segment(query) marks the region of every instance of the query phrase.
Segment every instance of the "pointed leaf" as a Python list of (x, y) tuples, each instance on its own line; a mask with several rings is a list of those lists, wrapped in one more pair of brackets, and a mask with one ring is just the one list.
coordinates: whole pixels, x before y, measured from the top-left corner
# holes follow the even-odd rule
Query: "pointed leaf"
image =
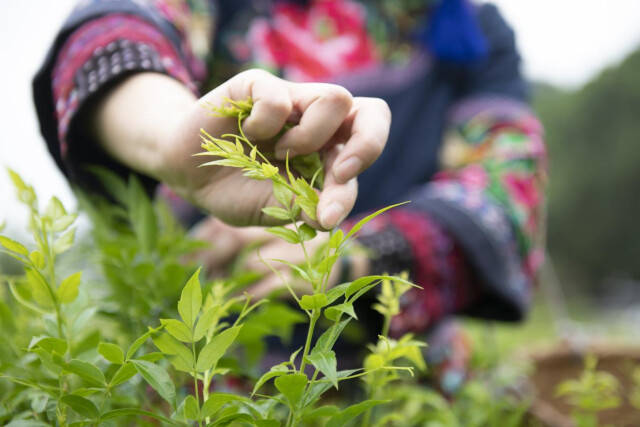
[(150, 362), (139, 360), (131, 360), (136, 369), (150, 386), (173, 407), (175, 404), (175, 386), (165, 369)]
[(59, 299), (61, 303), (69, 303), (74, 302), (78, 295), (78, 289), (81, 280), (82, 272), (78, 272), (69, 276), (62, 281), (59, 288), (57, 290), (58, 299)]
[(296, 232), (290, 229), (283, 227), (280, 226), (276, 227), (270, 227), (265, 230), (277, 236), (290, 243), (295, 244), (300, 243), (299, 237)]
[(115, 344), (102, 342), (98, 346), (98, 353), (102, 355), (106, 360), (114, 364), (120, 365), (124, 363), (124, 352), (119, 346)]
[(316, 343), (315, 348), (321, 350), (331, 350), (340, 335), (344, 329), (351, 319), (347, 317), (347, 319), (333, 325), (322, 334), (318, 339)]
[(119, 369), (115, 373), (111, 379), (109, 383), (109, 387), (115, 387), (127, 381), (136, 375), (137, 371), (134, 365), (130, 362), (126, 362), (125, 364), (121, 365)]
[(201, 410), (201, 417), (205, 418), (213, 416), (219, 410), (228, 403), (236, 401), (241, 402), (245, 402), (249, 400), (244, 397), (228, 393), (212, 393), (202, 407)]
[(142, 249), (145, 253), (150, 253), (156, 244), (158, 231), (157, 219), (151, 202), (147, 193), (140, 182), (135, 175), (131, 175), (129, 182), (129, 199), (128, 203), (130, 220), (138, 241)]
[(344, 239), (345, 240), (349, 238), (359, 231), (363, 226), (374, 218), (390, 209), (409, 203), (409, 201), (405, 201), (407, 202), (398, 203), (381, 209), (367, 216), (361, 220), (352, 227), (347, 234)]
[(357, 319), (356, 313), (355, 313), (353, 305), (350, 303), (343, 303), (327, 308), (324, 313), (327, 319), (335, 321), (341, 313), (347, 314), (348, 315), (355, 319)]
[(273, 182), (273, 190), (275, 198), (285, 207), (288, 208), (291, 204), (293, 197), (293, 193), (283, 184), (279, 182)]
[(62, 253), (66, 251), (73, 245), (75, 238), (75, 227), (66, 232), (55, 241), (53, 247), (55, 253), (58, 254)]
[(243, 326), (236, 326), (227, 329), (214, 337), (212, 339), (199, 353), (196, 368), (198, 372), (203, 372), (207, 370), (215, 368), (219, 359), (223, 356), (235, 340), (242, 327)]
[(202, 302), (202, 292), (199, 279), (200, 267), (190, 278), (184, 287), (178, 305), (178, 310), (180, 315), (188, 328), (192, 328), (200, 310)]
[(99, 386), (106, 386), (106, 380), (103, 373), (99, 369), (93, 365), (87, 362), (76, 359), (72, 359), (65, 367), (66, 370), (78, 376), (87, 382)]
[(191, 343), (192, 341), (191, 332), (190, 328), (186, 326), (183, 322), (175, 319), (160, 319), (161, 324), (165, 327), (165, 329), (170, 335), (179, 340), (186, 343)]
[(331, 249), (335, 249), (339, 247), (342, 242), (344, 237), (344, 233), (341, 229), (337, 229), (337, 230), (333, 232), (330, 238), (329, 242), (329, 246)]
[(328, 302), (326, 294), (320, 293), (319, 294), (309, 295), (303, 295), (300, 301), (300, 307), (305, 310), (317, 310), (322, 308), (326, 306)]
[(135, 340), (129, 348), (126, 354), (126, 359), (129, 359), (134, 356), (134, 355), (137, 351), (147, 340), (153, 333), (157, 332), (160, 328), (152, 329), (150, 327), (150, 330)]
[(184, 363), (188, 369), (188, 371), (192, 371), (194, 362), (193, 354), (190, 350), (177, 340), (166, 333), (163, 333), (158, 336), (152, 338), (154, 345), (163, 353), (167, 355), (174, 355), (179, 357)]
[(121, 409), (116, 409), (108, 411), (102, 414), (100, 420), (106, 421), (118, 418), (127, 417), (136, 417), (138, 420), (142, 417), (147, 417), (155, 419), (161, 421), (165, 424), (170, 425), (183, 425), (183, 424), (160, 415), (147, 411), (136, 408), (123, 408)]
[(362, 288), (370, 284), (375, 281), (388, 280), (395, 281), (403, 283), (412, 287), (419, 287), (403, 278), (397, 276), (379, 275), (371, 275), (362, 277), (352, 282), (348, 288), (345, 293), (346, 298), (348, 298)]
[(307, 360), (327, 378), (333, 384), (336, 389), (338, 389), (337, 364), (335, 353), (330, 350), (321, 350), (315, 351), (315, 349), (307, 356)]
[(99, 417), (99, 413), (98, 409), (93, 402), (85, 398), (75, 395), (71, 394), (69, 395), (65, 395), (59, 400), (70, 407), (76, 412), (86, 418), (94, 420)]
[(29, 252), (25, 246), (20, 243), (5, 236), (0, 236), (0, 245), (4, 246), (6, 249), (24, 256), (28, 256)]
[(193, 420), (198, 420), (200, 417), (198, 403), (193, 395), (188, 395), (185, 399), (183, 404), (184, 410), (184, 415), (186, 419)]
[(283, 394), (288, 401), (291, 408), (295, 408), (302, 398), (305, 388), (308, 382), (307, 376), (303, 374), (287, 374), (289, 375), (280, 376), (275, 379), (275, 386), (278, 391)]
[(303, 224), (299, 226), (299, 234), (302, 242), (303, 241), (307, 241), (311, 240), (316, 237), (317, 233), (317, 231), (308, 225), (307, 224)]
[(255, 384), (251, 395), (253, 396), (266, 382), (273, 378), (288, 374), (290, 371), (283, 363), (278, 365), (274, 366), (267, 372), (261, 376)]
[(193, 341), (196, 342), (200, 341), (207, 333), (209, 329), (212, 325), (216, 317), (218, 310), (218, 306), (213, 306), (204, 311), (202, 315), (198, 320), (197, 324), (195, 328)]
[(268, 216), (281, 220), (290, 220), (289, 213), (288, 211), (282, 208), (276, 207), (266, 207), (262, 209), (262, 212)]
[(342, 427), (357, 417), (364, 412), (376, 406), (387, 402), (388, 401), (376, 400), (367, 400), (348, 407), (344, 409), (337, 414), (331, 417), (327, 422), (326, 427)]

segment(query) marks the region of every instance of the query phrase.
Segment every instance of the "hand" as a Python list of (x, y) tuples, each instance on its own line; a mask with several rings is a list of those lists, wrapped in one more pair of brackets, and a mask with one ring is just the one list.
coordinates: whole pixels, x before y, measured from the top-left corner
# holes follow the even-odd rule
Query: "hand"
[[(371, 98), (354, 98), (342, 87), (328, 84), (288, 82), (261, 70), (250, 70), (237, 75), (196, 101), (185, 94), (175, 96), (176, 86), (186, 89), (168, 77), (155, 74), (136, 75), (118, 86), (98, 108), (98, 126), (100, 137), (108, 151), (119, 160), (133, 168), (165, 182), (179, 194), (228, 223), (238, 225), (268, 224), (271, 220), (262, 214), (261, 208), (276, 205), (269, 181), (255, 181), (243, 176), (239, 169), (222, 167), (198, 167), (204, 160), (192, 155), (201, 151), (199, 135), (201, 127), (214, 136), (236, 132), (237, 122), (233, 119), (212, 116), (204, 105), (223, 105), (225, 97), (240, 101), (250, 97), (255, 101), (252, 113), (244, 122), (243, 130), (258, 146), (274, 148), (277, 158), (284, 159), (288, 149), (290, 156), (315, 152), (325, 152), (325, 184), (320, 196), (317, 214), (320, 226), (326, 229), (334, 228), (352, 210), (357, 194), (356, 177), (376, 160), (381, 153), (387, 140), (391, 117), (389, 109), (383, 100)], [(278, 140), (273, 140), (288, 121), (297, 123)]]

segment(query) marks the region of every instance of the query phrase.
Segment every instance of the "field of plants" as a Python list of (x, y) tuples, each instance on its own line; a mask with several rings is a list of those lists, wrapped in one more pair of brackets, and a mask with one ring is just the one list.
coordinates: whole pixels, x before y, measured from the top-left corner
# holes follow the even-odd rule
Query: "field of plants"
[[(305, 262), (287, 265), (296, 281), (306, 285), (292, 287), (288, 275), (281, 278), (289, 298), (255, 299), (243, 291), (258, 278), (238, 260), (224, 279), (209, 280), (194, 260), (207, 244), (192, 239), (173, 217), (168, 207), (151, 199), (135, 176), (126, 181), (105, 170), (94, 170), (104, 186), (105, 197), (79, 194), (81, 208), (92, 221), (91, 239), (75, 242), (77, 213), (68, 211), (56, 197), (41, 204), (33, 188), (14, 171), (9, 171), (19, 200), (30, 210), (29, 240), (20, 242), (0, 235), (0, 251), (15, 260), (15, 268), (0, 272), (0, 424), (10, 426), (184, 425), (207, 426), (492, 426), (553, 425), (596, 426), (602, 420), (616, 426), (640, 424), (640, 355), (599, 354), (583, 358), (572, 352), (537, 358), (501, 354), (493, 328), (485, 325), (474, 334), (476, 342), (470, 379), (454, 393), (446, 396), (428, 382), (431, 371), (423, 356), (427, 343), (415, 336), (390, 337), (389, 320), (399, 312), (399, 297), (414, 285), (403, 276), (367, 276), (329, 288), (329, 275), (342, 256), (350, 250), (349, 242), (365, 223), (395, 206), (386, 207), (345, 230), (332, 230), (328, 242), (310, 254), (305, 243), (316, 237), (315, 229), (299, 221), (301, 213), (314, 220), (321, 170), (286, 164), (284, 172), (274, 165), (243, 135), (240, 125), (238, 135), (212, 136), (202, 132), (203, 164), (240, 168), (252, 179), (271, 180), (279, 206), (264, 208), (264, 214), (294, 225), (270, 227), (266, 230), (301, 249)], [(357, 314), (359, 305), (367, 303), (383, 318), (376, 342), (360, 343), (359, 367), (346, 367), (338, 343), (355, 339), (363, 325)], [(251, 102), (231, 102), (216, 113), (237, 118), (239, 126), (250, 110)], [(283, 260), (261, 259), (278, 276)], [(299, 344), (293, 330), (305, 331)], [(536, 393), (547, 388), (546, 401)]]

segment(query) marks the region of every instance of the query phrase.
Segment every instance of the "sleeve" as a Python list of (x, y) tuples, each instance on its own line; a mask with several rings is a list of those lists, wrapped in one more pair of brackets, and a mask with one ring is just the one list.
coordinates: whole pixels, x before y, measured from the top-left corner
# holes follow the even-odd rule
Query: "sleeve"
[(526, 85), (519, 71), (519, 57), (516, 50), (513, 33), (493, 6), (481, 6), (478, 17), (490, 47), (488, 59), (470, 68), (459, 87), (460, 95), (450, 112), (440, 157), (441, 170), (432, 181), (413, 191), (407, 197), (412, 203), (371, 224), (358, 240), (372, 251), (374, 270), (394, 272), (408, 269), (422, 290), (411, 290), (403, 301), (403, 312), (393, 320), (397, 331), (424, 330), (440, 317), (454, 313), (463, 313), (479, 317), (501, 320), (521, 320), (530, 302), (531, 291), (543, 259), (545, 194), (547, 162), (542, 127), (526, 103)]
[(33, 82), (33, 95), (41, 130), (49, 150), (60, 168), (72, 182), (82, 185), (91, 180), (80, 166), (87, 163), (102, 164), (123, 173), (122, 166), (110, 161), (108, 157), (84, 130), (82, 125), (93, 101), (108, 88), (124, 77), (136, 72), (151, 71), (165, 74), (177, 79), (197, 93), (199, 84), (206, 76), (205, 58), (210, 50), (215, 26), (215, 4), (206, 0), (177, 1), (157, 0), (85, 0), (78, 4), (61, 28)]

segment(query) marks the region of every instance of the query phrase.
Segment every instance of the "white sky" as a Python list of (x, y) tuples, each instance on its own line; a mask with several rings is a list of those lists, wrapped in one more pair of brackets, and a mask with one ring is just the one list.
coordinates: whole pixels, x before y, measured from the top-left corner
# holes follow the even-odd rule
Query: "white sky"
[[(640, 43), (640, 0), (494, 0), (516, 31), (519, 46), (524, 58), (524, 71), (528, 77), (568, 87), (579, 86), (607, 66), (620, 60)], [(73, 198), (64, 179), (55, 167), (40, 136), (31, 99), (30, 81), (58, 27), (74, 3), (74, 0), (0, 0), (0, 50), (2, 56), (0, 86), (0, 166), (11, 166), (36, 187), (42, 201), (56, 194), (66, 203), (73, 203)], [(14, 201), (13, 192), (5, 172), (0, 169), (0, 221), (4, 218), (12, 230), (23, 227), (25, 214)]]

